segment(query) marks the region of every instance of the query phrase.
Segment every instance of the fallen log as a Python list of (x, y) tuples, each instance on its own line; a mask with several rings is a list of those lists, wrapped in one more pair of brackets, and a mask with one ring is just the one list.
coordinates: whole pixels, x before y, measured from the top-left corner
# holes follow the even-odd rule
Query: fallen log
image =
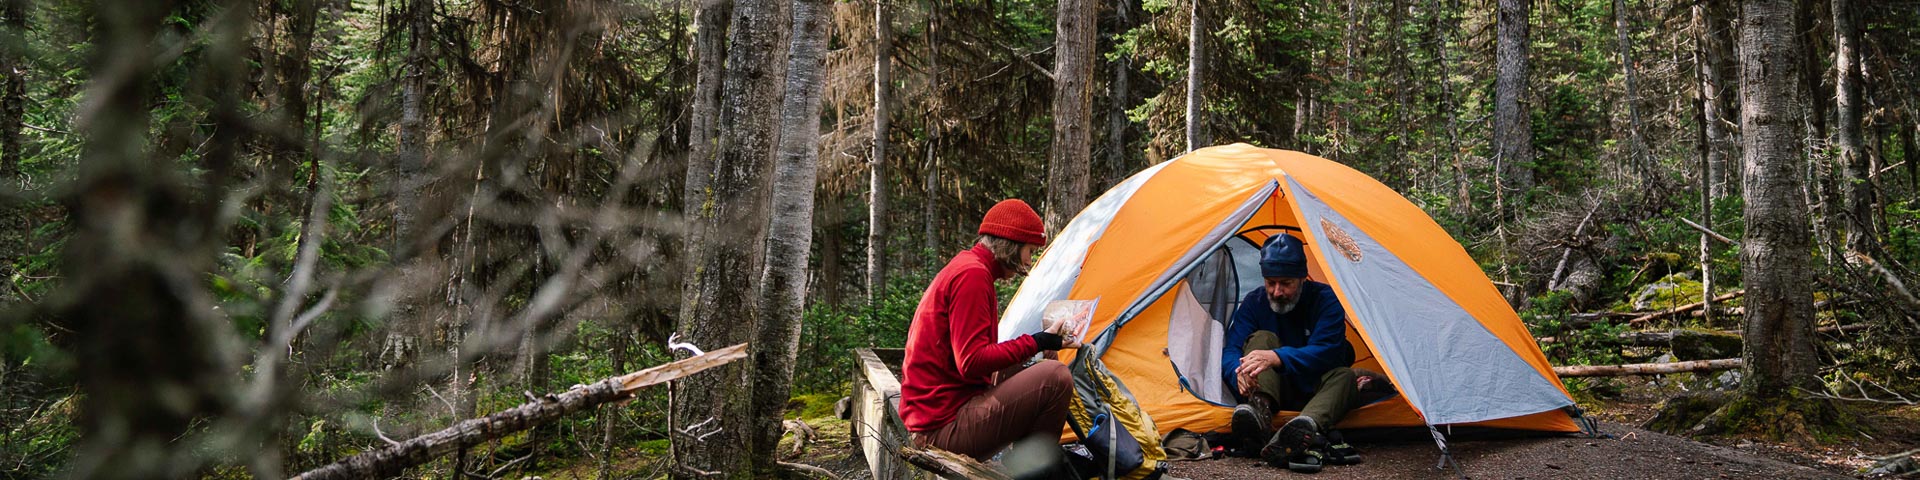
[(1701, 372), (1739, 368), (1743, 365), (1743, 360), (1738, 358), (1666, 363), (1633, 364), (1619, 365), (1590, 365), (1554, 367), (1555, 373), (1562, 378), (1575, 377), (1601, 377), (1666, 374), (1692, 372)]
[(745, 358), (747, 345), (743, 343), (682, 360), (575, 388), (557, 395), (550, 394), (514, 408), (480, 418), (464, 420), (448, 428), (400, 442), (393, 442), (385, 448), (364, 452), (296, 476), (295, 480), (387, 478), (401, 475), (406, 468), (422, 464), (440, 456), (552, 421), (569, 414), (594, 408), (600, 405), (630, 398), (636, 390), (687, 376)]
[(966, 457), (937, 448), (921, 449), (908, 446), (899, 446), (895, 453), (908, 462), (918, 467), (937, 474), (942, 478), (962, 480), (976, 479), (997, 480), (1012, 480), (1009, 476), (990, 467)]
[[(1702, 308), (1708, 302), (1696, 302), (1671, 309), (1642, 316), (1629, 320), (1628, 324), (1641, 324), (1669, 316), (1688, 312)], [(1721, 302), (1733, 299), (1744, 295), (1745, 289), (1714, 297), (1711, 302)]]
[(1610, 319), (1621, 318), (1633, 318), (1643, 315), (1638, 313), (1610, 312), (1592, 312), (1590, 313), (1573, 313), (1568, 315), (1568, 319), (1565, 323), (1566, 326), (1574, 328), (1586, 328), (1592, 324)]
[(1849, 333), (1868, 329), (1872, 325), (1861, 323), (1863, 324), (1854, 324), (1839, 326), (1829, 326), (1819, 327), (1815, 329), (1815, 333), (1829, 334), (1834, 333)]

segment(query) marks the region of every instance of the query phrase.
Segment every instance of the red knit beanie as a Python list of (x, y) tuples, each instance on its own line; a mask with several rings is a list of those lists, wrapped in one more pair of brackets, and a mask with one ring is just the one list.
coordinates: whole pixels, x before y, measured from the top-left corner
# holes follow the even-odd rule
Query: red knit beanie
[(999, 202), (988, 211), (982, 221), (978, 230), (979, 234), (991, 235), (1023, 243), (1044, 246), (1046, 242), (1044, 222), (1038, 213), (1024, 201), (1017, 199), (1008, 199)]

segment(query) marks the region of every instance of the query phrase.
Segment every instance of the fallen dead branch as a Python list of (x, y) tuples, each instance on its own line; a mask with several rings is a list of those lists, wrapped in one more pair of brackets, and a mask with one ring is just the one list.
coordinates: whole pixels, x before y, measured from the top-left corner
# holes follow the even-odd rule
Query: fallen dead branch
[(462, 421), (446, 429), (399, 442), (388, 447), (361, 453), (332, 464), (302, 473), (294, 478), (298, 480), (384, 478), (400, 475), (407, 468), (421, 464), (443, 455), (552, 421), (566, 415), (631, 397), (637, 390), (683, 377), (745, 358), (747, 345), (743, 343), (686, 359), (572, 389), (559, 395), (550, 394), (514, 408), (483, 417)]
[(1702, 372), (1740, 368), (1743, 364), (1743, 360), (1738, 358), (1666, 363), (1629, 364), (1621, 365), (1591, 365), (1554, 367), (1555, 373), (1561, 377), (1602, 377), (1667, 374), (1693, 372)]
[(835, 480), (840, 480), (841, 477), (828, 470), (820, 467), (798, 463), (781, 461), (777, 463), (779, 467), (814, 477)]

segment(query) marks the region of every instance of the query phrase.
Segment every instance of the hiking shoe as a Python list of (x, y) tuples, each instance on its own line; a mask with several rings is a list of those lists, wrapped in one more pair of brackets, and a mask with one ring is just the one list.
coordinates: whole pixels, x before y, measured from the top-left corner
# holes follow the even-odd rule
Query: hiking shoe
[(1362, 460), (1359, 452), (1344, 440), (1339, 431), (1333, 430), (1325, 434), (1326, 440), (1329, 445), (1322, 451), (1325, 463), (1338, 466), (1361, 464)]
[[(1281, 427), (1268, 441), (1261, 450), (1261, 457), (1271, 465), (1285, 467), (1298, 472), (1306, 473), (1317, 472), (1323, 456), (1318, 450), (1326, 446), (1326, 439), (1319, 433), (1317, 424), (1312, 418), (1304, 416), (1296, 416)], [(1310, 470), (1294, 470), (1297, 463), (1301, 468)]]
[(1232, 415), (1230, 427), (1232, 433), (1237, 441), (1235, 446), (1245, 452), (1251, 453), (1259, 451), (1270, 434), (1271, 430), (1271, 410), (1265, 410), (1257, 398), (1247, 403), (1236, 406)]

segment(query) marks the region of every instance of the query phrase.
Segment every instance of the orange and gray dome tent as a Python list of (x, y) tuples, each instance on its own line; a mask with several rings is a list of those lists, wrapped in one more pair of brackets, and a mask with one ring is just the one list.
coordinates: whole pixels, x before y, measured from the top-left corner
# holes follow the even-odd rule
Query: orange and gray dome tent
[[(1261, 285), (1258, 248), (1270, 235), (1293, 234), (1305, 241), (1311, 279), (1332, 285), (1346, 310), (1356, 366), (1387, 374), (1400, 394), (1353, 410), (1335, 428), (1469, 426), (1552, 432), (1579, 432), (1573, 401), (1524, 324), (1467, 252), (1421, 209), (1385, 185), (1352, 168), (1304, 153), (1234, 144), (1201, 149), (1141, 171), (1111, 188), (1076, 216), (1053, 240), (1009, 304), (998, 331), (1002, 340), (1040, 330), (1043, 308), (1058, 300), (1095, 300), (1092, 326), (1081, 350), (1062, 352), (1075, 374), (1077, 409), (1102, 393), (1126, 397), (1149, 417), (1129, 422), (1144, 446), (1175, 429), (1203, 432), (1227, 430), (1234, 401), (1221, 376), (1221, 348), (1232, 312), (1242, 295)], [(1075, 411), (1075, 430), (1079, 431), (1093, 415)]]

